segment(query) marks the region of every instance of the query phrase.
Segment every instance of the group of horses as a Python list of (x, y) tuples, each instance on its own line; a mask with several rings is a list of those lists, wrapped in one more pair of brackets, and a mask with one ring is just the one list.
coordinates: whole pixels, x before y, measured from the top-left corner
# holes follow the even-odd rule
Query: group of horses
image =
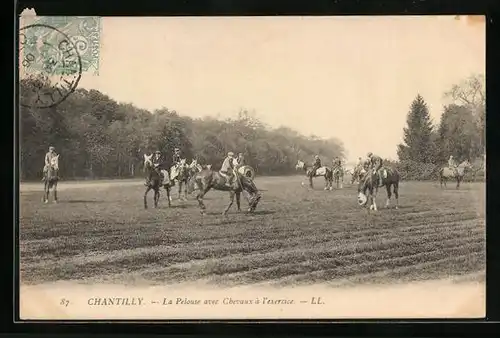
[[(222, 215), (226, 215), (236, 199), (237, 209), (241, 211), (240, 199), (243, 192), (247, 192), (248, 212), (253, 212), (262, 197), (254, 182), (255, 173), (252, 167), (245, 165), (238, 167), (234, 172), (235, 177), (231, 185), (227, 185), (227, 178), (218, 171), (212, 170), (211, 165), (201, 165), (194, 159), (189, 165), (184, 158), (175, 168), (176, 175), (171, 178), (172, 172), (162, 169), (157, 171), (152, 160), (152, 155), (144, 154), (144, 170), (151, 178), (147, 184), (144, 194), (144, 209), (148, 208), (147, 197), (150, 190), (154, 191), (154, 208), (158, 207), (161, 187), (166, 191), (168, 206), (171, 207), (171, 190), (177, 183), (179, 200), (187, 200), (187, 195), (197, 191), (196, 197), (201, 213), (205, 213), (204, 197), (211, 189), (229, 192), (230, 200)], [(393, 193), (398, 207), (400, 174), (396, 169), (384, 165), (380, 170), (382, 177), (381, 185), (379, 181), (379, 174), (372, 169), (358, 166), (352, 172), (351, 184), (358, 181), (358, 205), (363, 206), (369, 206), (369, 210), (377, 210), (376, 197), (379, 188), (385, 187), (387, 192), (386, 208), (390, 206), (390, 200)], [(297, 160), (296, 169), (302, 169), (309, 180), (309, 187), (313, 189), (313, 177), (325, 177), (325, 190), (332, 190), (333, 182), (337, 183), (337, 188), (342, 188), (345, 170), (344, 168), (332, 168), (324, 166), (314, 170), (312, 166), (307, 166), (303, 161)], [(441, 188), (446, 187), (447, 180), (455, 180), (458, 190), (468, 169), (474, 177), (479, 170), (484, 170), (484, 163), (474, 166), (466, 159), (453, 169), (448, 166), (438, 168), (437, 173)], [(54, 202), (57, 203), (57, 190), (59, 166), (59, 155), (52, 157), (44, 177), (44, 193), (42, 199), (43, 203), (48, 203), (50, 189), (53, 189)]]
[[(196, 197), (202, 214), (205, 214), (206, 207), (202, 199), (210, 189), (229, 192), (230, 202), (221, 214), (226, 215), (236, 198), (237, 210), (241, 211), (240, 201), (243, 190), (248, 194), (247, 198), (249, 206), (247, 212), (253, 212), (256, 208), (261, 196), (253, 180), (255, 176), (254, 170), (249, 166), (243, 165), (233, 172), (235, 177), (231, 185), (227, 185), (227, 178), (218, 172), (211, 169), (211, 165), (201, 165), (194, 159), (189, 165), (183, 158), (177, 166), (172, 166), (170, 174), (167, 170), (156, 170), (152, 161), (152, 155), (144, 154), (144, 170), (151, 178), (146, 188), (144, 195), (144, 208), (148, 209), (147, 198), (149, 191), (154, 190), (154, 208), (158, 207), (158, 203), (160, 196), (160, 191), (162, 186), (166, 192), (169, 208), (171, 205), (171, 189), (177, 183), (180, 200), (187, 200), (187, 195), (197, 191)], [(176, 173), (171, 179), (171, 174), (174, 169)], [(184, 196), (180, 195), (184, 186)]]
[[(369, 206), (369, 210), (377, 210), (376, 197), (379, 188), (386, 188), (387, 194), (386, 207), (390, 207), (390, 200), (393, 193), (396, 201), (395, 209), (398, 209), (399, 203), (399, 183), (401, 179), (399, 172), (394, 168), (387, 166), (381, 166), (380, 171), (381, 175), (371, 168), (366, 168), (362, 165), (358, 165), (351, 171), (351, 185), (358, 181), (358, 204), (361, 206)], [(337, 184), (337, 188), (342, 188), (344, 173), (349, 172), (341, 167), (331, 168), (327, 166), (323, 166), (314, 170), (313, 166), (308, 166), (299, 159), (295, 167), (304, 171), (306, 176), (309, 180), (309, 187), (313, 189), (313, 177), (325, 177), (325, 186), (324, 190), (332, 190), (332, 184), (334, 180)], [(484, 164), (474, 167), (467, 159), (455, 167), (452, 168), (448, 166), (441, 167), (437, 167), (437, 174), (441, 188), (446, 188), (447, 181), (452, 179), (456, 181), (456, 189), (459, 189), (461, 183), (464, 179), (467, 169), (471, 172), (472, 179), (474, 179), (478, 171), (484, 169)]]
[(323, 166), (316, 169), (311, 166), (306, 165), (306, 163), (298, 159), (296, 166), (295, 165), (296, 170), (304, 170), (305, 174), (309, 181), (309, 187), (313, 189), (313, 177), (324, 177), (325, 181), (325, 185), (324, 190), (332, 190), (334, 181), (338, 189), (343, 187), (344, 175), (345, 170), (341, 167), (335, 167), (331, 168), (327, 166)]

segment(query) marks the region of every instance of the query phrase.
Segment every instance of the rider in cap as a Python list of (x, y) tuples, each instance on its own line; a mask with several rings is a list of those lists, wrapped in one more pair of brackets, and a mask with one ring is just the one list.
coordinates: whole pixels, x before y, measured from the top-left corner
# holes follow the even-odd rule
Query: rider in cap
[[(160, 176), (163, 163), (163, 160), (161, 152), (157, 149), (153, 154), (153, 156), (151, 160), (153, 165), (153, 168)], [(146, 178), (145, 186), (149, 186), (153, 172), (152, 170), (151, 170)]]
[(234, 175), (234, 163), (233, 161), (234, 153), (230, 151), (225, 159), (219, 172), (222, 176), (226, 178), (226, 185), (230, 187), (232, 186), (233, 179)]
[(383, 164), (382, 158), (369, 152), (367, 155), (368, 159), (369, 159), (371, 168), (375, 171), (374, 172), (378, 174), (379, 181), (377, 185), (382, 186), (383, 184), (383, 179), (381, 170), (380, 170)]
[(56, 152), (55, 151), (55, 147), (53, 146), (49, 146), (49, 150), (48, 151), (45, 155), (45, 163), (43, 169), (43, 174), (42, 181), (45, 180), (46, 175), (50, 166), (51, 161), (53, 157), (57, 156)]
[(175, 148), (174, 150), (173, 159), (173, 163), (174, 165), (178, 165), (180, 163), (181, 159), (180, 149), (179, 148)]
[(456, 167), (456, 162), (453, 156), (454, 155), (450, 155), (449, 159), (448, 160), (448, 164), (450, 168), (450, 169), (454, 170)]
[(340, 158), (340, 156), (339, 158), (338, 156), (334, 158), (333, 163), (333, 168), (334, 170), (338, 168), (341, 168), (342, 166), (342, 162)]
[(240, 167), (244, 165), (245, 163), (245, 161), (243, 153), (239, 153), (237, 157), (233, 159), (233, 165), (236, 170)]
[(317, 169), (318, 169), (322, 166), (320, 157), (318, 156), (320, 155), (315, 155), (314, 160), (313, 166), (312, 168), (315, 175)]

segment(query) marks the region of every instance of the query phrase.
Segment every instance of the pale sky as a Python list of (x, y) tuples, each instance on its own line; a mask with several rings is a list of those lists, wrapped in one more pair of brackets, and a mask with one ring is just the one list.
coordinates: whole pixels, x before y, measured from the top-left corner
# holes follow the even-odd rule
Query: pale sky
[(321, 137), (338, 137), (344, 144), (349, 162), (370, 151), (386, 158), (396, 158), (396, 146), (402, 139), (402, 131), (411, 102), (419, 92), (427, 102), (433, 119), (438, 123), (445, 101), (441, 95), (453, 84), (474, 73), (485, 73), (485, 23), (469, 24), (452, 16), (406, 17), (200, 17), (102, 18), (100, 71), (98, 77), (84, 74), (79, 87), (98, 89), (119, 102), (128, 102), (151, 111), (163, 106), (187, 116), (234, 116), (242, 108), (255, 111), (258, 117), (271, 126), (289, 126), (306, 135), (314, 134)]

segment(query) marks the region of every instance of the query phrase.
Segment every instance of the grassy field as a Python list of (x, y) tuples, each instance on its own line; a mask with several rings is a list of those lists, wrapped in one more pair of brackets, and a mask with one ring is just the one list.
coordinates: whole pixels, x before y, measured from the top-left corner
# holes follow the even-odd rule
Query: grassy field
[[(20, 207), (20, 224), (21, 284), (31, 284), (67, 280), (89, 283), (104, 282), (118, 284), (162, 284), (199, 281), (213, 285), (230, 286), (247, 284), (276, 286), (320, 283), (339, 286), (404, 282), (446, 278), (461, 280), (484, 280), (485, 260), (485, 186), (480, 183), (465, 184), (457, 191), (451, 184), (445, 191), (433, 182), (402, 182), (400, 186), (400, 209), (383, 209), (370, 214), (356, 204), (356, 188), (347, 184), (342, 190), (322, 191), (324, 180), (316, 178), (314, 191), (301, 187), (302, 177), (263, 177), (255, 180), (264, 195), (255, 214), (237, 213), (234, 205), (226, 219), (220, 215), (228, 200), (228, 193), (211, 191), (206, 195), (207, 215), (201, 217), (196, 200), (191, 198), (186, 203), (174, 200), (171, 208), (167, 207), (164, 193), (160, 200), (160, 208), (144, 210), (142, 205), (143, 185), (138, 181), (88, 182), (61, 182), (59, 186), (59, 204), (41, 204), (41, 184), (21, 186)], [(384, 206), (385, 190), (378, 195), (378, 206)], [(246, 201), (242, 198), (242, 206), (245, 211)], [(151, 193), (148, 204), (153, 205)]]

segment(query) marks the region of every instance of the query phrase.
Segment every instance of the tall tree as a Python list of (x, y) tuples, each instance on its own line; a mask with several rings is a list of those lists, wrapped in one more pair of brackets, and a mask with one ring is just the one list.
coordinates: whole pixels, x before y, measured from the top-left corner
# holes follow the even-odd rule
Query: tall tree
[(460, 160), (468, 159), (472, 161), (482, 154), (482, 147), (480, 137), (480, 132), (473, 113), (470, 109), (462, 105), (452, 104), (446, 107), (442, 115), (438, 131), (439, 137), (438, 141), (439, 149), (439, 160), (444, 161), (451, 155)]
[(445, 92), (444, 97), (451, 99), (452, 103), (468, 108), (472, 114), (480, 135), (480, 143), (483, 154), (485, 151), (485, 127), (486, 123), (485, 114), (486, 99), (485, 82), (485, 78), (483, 74), (473, 74), (457, 84), (453, 85), (449, 91)]
[(434, 159), (434, 148), (432, 132), (433, 134), (433, 127), (427, 105), (422, 96), (418, 94), (411, 104), (407, 117), (407, 127), (404, 128), (404, 143), (398, 145), (397, 153), (400, 161), (409, 160), (426, 163), (432, 163)]

